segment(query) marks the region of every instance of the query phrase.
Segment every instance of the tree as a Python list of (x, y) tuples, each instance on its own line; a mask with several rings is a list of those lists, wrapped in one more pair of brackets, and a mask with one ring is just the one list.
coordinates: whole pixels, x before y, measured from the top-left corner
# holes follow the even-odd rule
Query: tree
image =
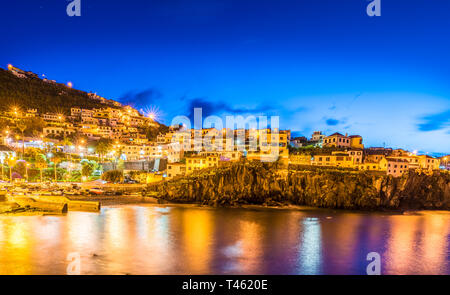
[(26, 152), (25, 153), (25, 157), (32, 158), (32, 159), (36, 159), (37, 156), (41, 154), (42, 150), (41, 150), (37, 148), (27, 148)]
[(82, 170), (81, 172), (82, 176), (87, 177), (91, 176), (94, 171), (94, 164), (92, 162), (86, 161), (82, 163)]
[(24, 160), (18, 160), (15, 165), (13, 169), (13, 172), (15, 172), (19, 174), (22, 178), (24, 178), (26, 174), (26, 168), (27, 170), (26, 163)]
[(55, 155), (52, 159), (52, 161), (54, 164), (54, 177), (56, 183), (57, 181), (57, 164), (58, 164), (63, 160), (60, 157), (56, 156)]
[(115, 183), (119, 183), (123, 181), (124, 178), (123, 173), (122, 171), (118, 170), (111, 170), (104, 173), (103, 172), (102, 178), (103, 180)]
[(22, 122), (26, 125), (25, 134), (27, 136), (38, 136), (42, 133), (43, 129), (46, 125), (45, 121), (42, 119), (38, 117), (30, 117), (32, 118), (27, 118)]
[(41, 183), (43, 181), (42, 176), (42, 170), (46, 168), (47, 168), (47, 162), (44, 156), (45, 155), (40, 154), (36, 156), (35, 161), (35, 167), (39, 169), (40, 171), (40, 179)]
[(73, 145), (73, 144), (70, 138), (68, 137), (64, 137), (63, 140), (61, 140), (60, 144), (64, 146), (65, 147)]
[(101, 159), (112, 150), (112, 140), (103, 138), (98, 141), (96, 149), (97, 155), (98, 153)]
[(16, 123), (16, 125), (17, 129), (21, 131), (22, 137), (22, 159), (24, 155), (24, 131), (25, 131), (27, 127), (26, 123), (22, 120), (21, 120)]
[(169, 131), (169, 127), (161, 124), (156, 127), (154, 126), (145, 126), (144, 129), (146, 135), (148, 139), (152, 141), (155, 140), (157, 136), (161, 133), (163, 134), (168, 132)]
[(11, 157), (13, 156), (9, 157), (7, 163), (8, 161), (8, 164), (10, 172), (10, 180), (12, 183), (12, 167), (15, 165), (16, 161), (15, 157)]

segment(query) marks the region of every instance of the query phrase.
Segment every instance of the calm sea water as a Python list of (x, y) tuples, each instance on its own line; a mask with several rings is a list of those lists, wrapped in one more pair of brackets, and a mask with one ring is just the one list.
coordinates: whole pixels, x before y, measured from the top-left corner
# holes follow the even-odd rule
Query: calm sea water
[(100, 214), (71, 212), (66, 216), (0, 217), (0, 274), (66, 274), (68, 254), (76, 252), (81, 255), (81, 274), (366, 274), (366, 257), (369, 252), (379, 252), (382, 258), (382, 274), (450, 274), (450, 213), (428, 213), (412, 216), (363, 213), (351, 213), (316, 210), (309, 211), (258, 209), (220, 209), (188, 207), (133, 206), (104, 207)]

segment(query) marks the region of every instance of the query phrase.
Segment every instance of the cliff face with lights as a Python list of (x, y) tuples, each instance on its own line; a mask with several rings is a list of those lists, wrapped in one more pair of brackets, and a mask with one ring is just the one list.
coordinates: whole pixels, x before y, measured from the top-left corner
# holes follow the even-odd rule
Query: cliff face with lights
[(274, 164), (245, 164), (240, 163), (214, 170), (206, 170), (199, 174), (177, 179), (160, 184), (149, 185), (148, 190), (154, 192), (162, 199), (173, 202), (190, 203), (198, 203), (214, 206), (236, 206), (248, 204), (254, 204), (274, 206), (291, 205), (304, 205), (318, 207), (343, 209), (380, 210), (425, 209), (437, 209), (450, 210), (450, 177), (449, 173), (429, 176), (412, 173), (400, 178), (393, 178), (388, 176), (346, 171), (320, 170), (301, 170), (284, 169)]

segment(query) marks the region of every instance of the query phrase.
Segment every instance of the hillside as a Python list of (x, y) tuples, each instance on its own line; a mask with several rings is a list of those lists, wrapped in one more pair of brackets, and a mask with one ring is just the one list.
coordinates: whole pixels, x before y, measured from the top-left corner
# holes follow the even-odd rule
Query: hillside
[[(89, 97), (88, 93), (67, 87), (63, 84), (45, 82), (37, 77), (19, 78), (9, 71), (0, 68), (0, 110), (8, 110), (12, 105), (16, 105), (25, 109), (32, 108), (37, 108), (39, 113), (52, 112), (63, 112), (69, 114), (71, 107), (82, 106), (86, 108), (98, 108), (107, 106), (107, 105)], [(117, 106), (109, 105), (108, 106), (117, 108)]]

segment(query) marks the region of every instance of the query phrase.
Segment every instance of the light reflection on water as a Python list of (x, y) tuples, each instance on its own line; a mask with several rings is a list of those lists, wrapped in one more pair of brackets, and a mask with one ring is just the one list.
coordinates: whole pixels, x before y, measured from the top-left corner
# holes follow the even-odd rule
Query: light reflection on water
[(450, 213), (430, 213), (408, 216), (380, 214), (335, 212), (320, 210), (309, 211), (254, 209), (218, 209), (189, 207), (121, 206), (103, 208), (100, 214), (71, 212), (66, 216), (0, 216), (0, 274), (65, 274), (68, 263), (66, 259), (69, 253), (78, 252), (81, 256), (81, 274), (364, 274), (367, 265), (366, 256), (369, 252), (380, 252), (382, 259), (382, 274), (450, 274)]

